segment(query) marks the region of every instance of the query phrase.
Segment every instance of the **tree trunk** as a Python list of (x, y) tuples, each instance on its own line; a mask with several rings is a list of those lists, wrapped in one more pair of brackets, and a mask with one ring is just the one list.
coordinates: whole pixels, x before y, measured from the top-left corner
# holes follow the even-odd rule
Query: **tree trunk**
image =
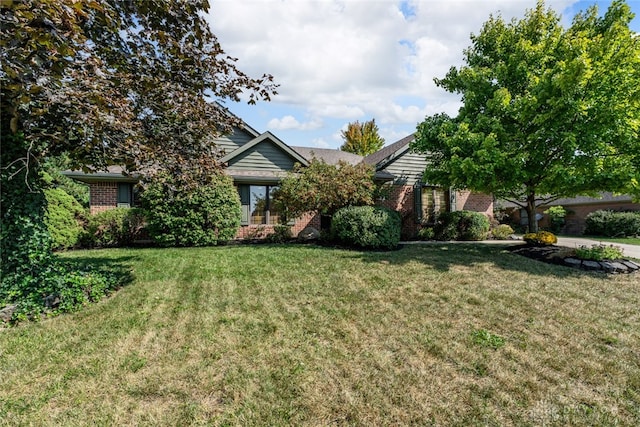
[(528, 217), (528, 233), (538, 233), (538, 222), (536, 216), (535, 193), (531, 192), (527, 197), (527, 207), (526, 209)]

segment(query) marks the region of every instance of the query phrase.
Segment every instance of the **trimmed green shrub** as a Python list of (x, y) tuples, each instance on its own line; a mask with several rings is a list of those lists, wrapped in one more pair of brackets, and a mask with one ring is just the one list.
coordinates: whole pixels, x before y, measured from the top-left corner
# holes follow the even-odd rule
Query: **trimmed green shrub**
[(83, 225), (85, 220), (86, 214), (85, 210), (77, 200), (62, 189), (58, 188), (44, 190), (47, 203), (45, 217), (45, 222), (51, 236), (53, 249), (65, 249), (73, 247), (77, 245), (84, 230)]
[(500, 224), (491, 230), (491, 234), (494, 239), (499, 240), (505, 240), (509, 238), (514, 232), (513, 228), (507, 224)]
[(398, 212), (382, 207), (372, 206), (350, 206), (338, 210), (333, 216), (331, 226), (331, 234), (340, 243), (351, 246), (367, 249), (393, 249), (397, 247), (401, 237), (401, 219)]
[(433, 240), (435, 236), (435, 233), (433, 227), (423, 227), (425, 228), (421, 228), (418, 232), (418, 238), (421, 240)]
[(169, 176), (160, 176), (149, 185), (142, 194), (141, 198), (143, 210), (147, 223), (147, 229), (151, 238), (160, 246), (201, 246), (216, 245), (234, 238), (241, 223), (241, 205), (238, 192), (233, 185), (232, 178), (221, 173), (213, 176), (197, 187), (178, 182)]
[(434, 228), (435, 236), (436, 240), (444, 240), (479, 241), (487, 238), (490, 226), (488, 218), (481, 213), (470, 211), (456, 211), (454, 212), (444, 212), (440, 214)]
[(565, 224), (565, 219), (568, 212), (564, 207), (560, 206), (553, 206), (544, 211), (544, 215), (545, 214), (549, 216), (549, 220), (551, 231), (554, 233), (560, 233), (560, 232)]
[(144, 218), (141, 210), (137, 208), (115, 208), (89, 216), (87, 228), (81, 239), (82, 245), (86, 247), (119, 247), (131, 245), (144, 227)]
[(600, 210), (588, 214), (586, 218), (586, 226), (584, 234), (588, 235), (612, 237), (619, 237), (636, 236), (640, 235), (640, 211), (632, 212), (616, 212), (608, 210)]

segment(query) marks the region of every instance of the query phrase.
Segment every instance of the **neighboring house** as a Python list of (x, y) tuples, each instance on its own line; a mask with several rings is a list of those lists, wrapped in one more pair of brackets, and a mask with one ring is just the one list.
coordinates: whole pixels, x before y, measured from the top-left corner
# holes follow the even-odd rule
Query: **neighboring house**
[[(549, 227), (549, 216), (543, 213), (551, 206), (561, 206), (565, 208), (567, 212), (565, 220), (565, 225), (561, 231), (562, 234), (579, 235), (583, 234), (586, 224), (586, 218), (589, 213), (601, 210), (624, 211), (640, 211), (640, 203), (634, 203), (631, 196), (627, 195), (614, 195), (610, 192), (602, 192), (599, 197), (578, 196), (573, 198), (564, 198), (556, 200), (552, 202), (540, 205), (536, 210), (539, 218), (539, 227)], [(504, 201), (499, 204), (509, 215), (512, 222), (524, 225), (528, 223), (526, 210), (523, 209), (512, 203)]]
[[(279, 213), (272, 207), (270, 198), (280, 181), (297, 163), (306, 166), (314, 157), (334, 165), (342, 160), (355, 165), (363, 161), (375, 167), (375, 178), (378, 183), (385, 183), (388, 193), (380, 203), (401, 213), (403, 220), (403, 238), (414, 237), (420, 227), (433, 221), (437, 213), (447, 210), (475, 210), (491, 216), (493, 211), (493, 200), (491, 196), (471, 193), (467, 191), (451, 191), (422, 183), (422, 173), (426, 166), (426, 156), (409, 152), (409, 144), (414, 137), (411, 135), (366, 157), (338, 150), (289, 146), (270, 132), (260, 134), (247, 125), (236, 129), (231, 135), (218, 138), (216, 143), (224, 152), (221, 162), (227, 165), (225, 172), (232, 177), (240, 195), (242, 207), (242, 225), (236, 238), (260, 237), (270, 233), (274, 225), (279, 224)], [(64, 174), (90, 185), (90, 212), (95, 213), (120, 206), (134, 206), (137, 202), (135, 183), (137, 177), (125, 176), (120, 167), (110, 167), (107, 172), (88, 174), (70, 171)], [(291, 224), (294, 236), (307, 226), (312, 226), (320, 230), (321, 216), (309, 212)]]

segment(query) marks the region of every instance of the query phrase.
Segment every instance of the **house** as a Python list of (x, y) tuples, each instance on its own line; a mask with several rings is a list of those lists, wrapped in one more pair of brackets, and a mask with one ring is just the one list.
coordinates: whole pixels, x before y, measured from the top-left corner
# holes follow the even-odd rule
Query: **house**
[[(403, 238), (413, 238), (421, 226), (433, 222), (437, 213), (447, 210), (475, 210), (491, 216), (493, 211), (493, 200), (491, 196), (463, 191), (454, 191), (422, 183), (422, 174), (427, 164), (425, 155), (412, 153), (408, 147), (414, 136), (412, 134), (366, 157), (338, 150), (290, 146), (270, 132), (260, 133), (244, 123), (231, 134), (219, 137), (216, 143), (224, 152), (220, 161), (226, 165), (226, 173), (232, 177), (240, 195), (242, 207), (242, 222), (236, 238), (263, 236), (270, 233), (274, 225), (279, 224), (279, 213), (272, 207), (270, 198), (282, 178), (298, 164), (306, 166), (314, 157), (335, 165), (341, 160), (353, 164), (364, 162), (375, 167), (375, 179), (387, 189), (384, 199), (379, 203), (401, 213), (403, 221)], [(94, 213), (122, 206), (135, 206), (137, 202), (135, 182), (137, 177), (124, 175), (121, 167), (111, 166), (106, 172), (89, 174), (69, 170), (64, 174), (90, 186), (90, 212)], [(294, 237), (307, 226), (321, 229), (321, 215), (309, 213), (295, 220), (291, 226)]]
[[(635, 203), (630, 195), (615, 195), (610, 192), (601, 192), (598, 197), (580, 196), (569, 198), (562, 198), (548, 203), (544, 203), (537, 207), (536, 211), (539, 218), (539, 227), (544, 228), (550, 226), (549, 220), (549, 216), (543, 213), (552, 206), (563, 206), (567, 212), (564, 225), (561, 231), (562, 234), (577, 235), (583, 234), (586, 226), (586, 217), (592, 212), (600, 210), (625, 211), (640, 211), (640, 203)], [(528, 223), (526, 210), (522, 209), (518, 206), (510, 202), (502, 201), (500, 206), (509, 216), (513, 223), (524, 225)]]
[(410, 238), (415, 236), (421, 227), (432, 225), (435, 221), (439, 213), (446, 211), (469, 210), (483, 213), (490, 217), (493, 217), (493, 197), (487, 194), (473, 193), (467, 190), (457, 190), (440, 187), (423, 181), (423, 173), (428, 164), (427, 155), (415, 153), (410, 150), (410, 144), (415, 136), (411, 134), (390, 145), (384, 147), (377, 152), (365, 157), (364, 162), (375, 167), (377, 173), (384, 173), (394, 178), (385, 185), (387, 189), (385, 198), (379, 204), (397, 211), (401, 214), (403, 238)]

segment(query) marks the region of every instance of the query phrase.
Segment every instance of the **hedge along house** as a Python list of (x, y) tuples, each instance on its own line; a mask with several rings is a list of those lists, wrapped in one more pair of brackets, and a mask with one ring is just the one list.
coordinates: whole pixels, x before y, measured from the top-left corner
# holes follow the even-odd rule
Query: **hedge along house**
[(384, 199), (378, 203), (401, 213), (403, 238), (410, 238), (415, 236), (420, 228), (433, 225), (439, 214), (446, 211), (467, 210), (480, 212), (490, 217), (493, 217), (493, 197), (487, 194), (473, 193), (467, 190), (456, 190), (442, 187), (424, 182), (423, 173), (428, 164), (427, 155), (411, 152), (410, 145), (414, 138), (412, 134), (364, 158), (364, 162), (375, 167), (377, 174), (384, 173), (394, 178), (387, 183)]
[[(268, 235), (280, 221), (280, 214), (271, 205), (271, 198), (282, 178), (298, 164), (305, 166), (315, 157), (329, 164), (336, 164), (341, 160), (355, 165), (363, 161), (375, 168), (375, 180), (380, 184), (384, 183), (388, 191), (379, 204), (400, 212), (403, 219), (403, 238), (413, 238), (421, 226), (432, 223), (439, 211), (464, 209), (479, 211), (491, 216), (493, 208), (492, 196), (471, 193), (464, 191), (452, 191), (422, 183), (422, 173), (427, 165), (426, 156), (409, 152), (409, 147), (414, 135), (404, 138), (366, 157), (333, 149), (323, 149), (289, 146), (270, 132), (260, 133), (244, 123), (242, 127), (236, 128), (232, 134), (216, 138), (216, 145), (224, 152), (220, 160), (225, 166), (225, 172), (232, 177), (238, 190), (242, 207), (242, 222), (236, 238), (259, 238)], [(90, 213), (97, 213), (112, 208), (135, 206), (137, 202), (135, 183), (139, 180), (134, 176), (124, 175), (122, 168), (113, 165), (106, 172), (89, 174), (67, 170), (66, 175), (88, 184), (90, 188)], [(292, 234), (296, 235), (307, 226), (321, 229), (321, 216), (315, 213), (308, 213), (290, 223)]]

